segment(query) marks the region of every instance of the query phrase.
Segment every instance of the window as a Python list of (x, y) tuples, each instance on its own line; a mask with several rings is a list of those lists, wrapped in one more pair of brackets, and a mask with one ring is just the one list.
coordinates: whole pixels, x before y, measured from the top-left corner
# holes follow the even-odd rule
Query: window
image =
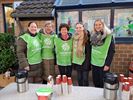
[(14, 5), (10, 4), (7, 4), (3, 6), (4, 8), (4, 15), (5, 23), (4, 21), (5, 27), (5, 32), (12, 33), (14, 34), (14, 21), (12, 17), (10, 15), (13, 11), (13, 7), (12, 6)]
[(58, 20), (57, 18), (58, 27), (59, 29), (59, 25), (62, 23), (67, 23), (70, 27), (70, 32), (73, 33), (74, 33), (75, 29), (74, 31), (75, 25), (79, 20), (79, 15), (78, 11), (72, 11), (70, 12), (58, 12)]
[(86, 26), (84, 27), (90, 31), (93, 29), (93, 25), (95, 20), (98, 19), (102, 19), (109, 28), (110, 26), (110, 10), (93, 10), (89, 11), (83, 11), (82, 14), (82, 20), (85, 25)]
[(115, 11), (114, 24), (115, 36), (118, 37), (133, 37), (133, 8), (128, 8), (130, 9), (116, 9)]

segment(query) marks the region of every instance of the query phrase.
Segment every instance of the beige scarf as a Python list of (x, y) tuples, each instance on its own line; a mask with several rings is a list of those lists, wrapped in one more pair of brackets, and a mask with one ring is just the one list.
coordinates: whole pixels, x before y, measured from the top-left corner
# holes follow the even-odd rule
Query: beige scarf
[[(75, 33), (74, 36), (74, 44), (76, 42), (77, 42), (76, 46), (77, 44), (77, 52), (76, 50), (77, 57), (82, 57), (83, 55), (83, 51), (84, 47), (83, 49), (84, 46), (83, 45), (84, 33), (79, 34)], [(74, 46), (75, 44), (72, 45)]]

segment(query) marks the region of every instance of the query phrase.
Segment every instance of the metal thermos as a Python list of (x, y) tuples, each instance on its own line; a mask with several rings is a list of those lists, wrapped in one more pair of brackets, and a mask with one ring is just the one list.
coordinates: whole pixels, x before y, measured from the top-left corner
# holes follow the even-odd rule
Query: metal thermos
[(23, 92), (26, 92), (27, 91), (29, 87), (28, 82), (28, 72), (25, 70), (20, 70), (22, 71), (18, 71), (16, 75), (17, 91), (21, 93)]
[(105, 99), (108, 100), (117, 100), (117, 91), (119, 87), (119, 85), (118, 76), (116, 74), (110, 73), (106, 73), (104, 79), (104, 93), (103, 94)]

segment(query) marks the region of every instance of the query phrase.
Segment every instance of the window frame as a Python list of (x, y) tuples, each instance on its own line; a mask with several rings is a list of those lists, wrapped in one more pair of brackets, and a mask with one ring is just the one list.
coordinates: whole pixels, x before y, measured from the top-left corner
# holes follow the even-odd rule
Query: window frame
[[(60, 10), (56, 10), (56, 13), (61, 12), (65, 12), (69, 11), (70, 13), (70, 10), (72, 11), (76, 11), (79, 12), (79, 19), (78, 17), (79, 21), (82, 21), (82, 12), (84, 11), (99, 10), (110, 10), (110, 29), (113, 29), (114, 27), (114, 22), (115, 10), (118, 9), (129, 9), (133, 8), (133, 7), (129, 5), (130, 6), (125, 5), (127, 6), (117, 5), (115, 6), (105, 7), (91, 8), (85, 8), (81, 9), (83, 8), (76, 9), (66, 9)], [(115, 41), (115, 44), (133, 44), (133, 37), (114, 37)], [(56, 27), (58, 23), (57, 20), (58, 18), (56, 18)], [(58, 17), (58, 15), (56, 16)]]

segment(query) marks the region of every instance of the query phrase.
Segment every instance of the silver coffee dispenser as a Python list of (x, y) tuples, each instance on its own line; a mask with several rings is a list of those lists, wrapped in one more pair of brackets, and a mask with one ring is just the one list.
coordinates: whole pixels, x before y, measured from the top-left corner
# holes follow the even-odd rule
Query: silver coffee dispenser
[(21, 93), (23, 92), (26, 92), (28, 89), (29, 88), (28, 83), (28, 72), (25, 70), (21, 70), (17, 72), (16, 75), (17, 91)]
[(103, 94), (105, 99), (108, 100), (117, 100), (117, 91), (119, 87), (118, 76), (116, 74), (112, 73), (106, 73), (104, 79), (104, 90)]

